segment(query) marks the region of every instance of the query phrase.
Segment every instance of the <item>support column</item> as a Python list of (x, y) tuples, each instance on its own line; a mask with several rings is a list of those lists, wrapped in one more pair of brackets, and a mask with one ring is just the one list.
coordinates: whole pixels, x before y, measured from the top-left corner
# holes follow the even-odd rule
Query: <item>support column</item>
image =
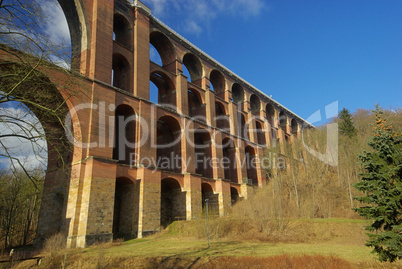
[(176, 102), (177, 110), (180, 114), (180, 112), (185, 115), (189, 115), (188, 106), (188, 91), (187, 78), (181, 73), (177, 76), (176, 81)]
[(77, 227), (71, 232), (71, 225), (70, 228), (70, 235), (68, 239), (69, 246), (86, 247), (97, 242), (110, 242), (113, 238), (112, 230), (113, 226), (113, 218), (116, 175), (116, 163), (100, 159), (97, 160), (93, 157), (89, 157), (86, 161), (84, 178), (79, 178), (79, 188), (77, 194), (76, 214), (71, 223)]
[(215, 190), (218, 194), (219, 210), (219, 216), (223, 217), (224, 216), (228, 215), (230, 207), (231, 207), (231, 198), (230, 187), (230, 183), (223, 180), (217, 180), (215, 183)]
[(240, 140), (238, 140), (238, 144), (236, 148), (236, 161), (238, 176), (238, 183), (246, 183), (248, 182), (247, 173), (247, 166), (245, 158), (244, 142)]
[(215, 101), (215, 95), (212, 91), (208, 90), (207, 90), (205, 94), (206, 113), (206, 116), (207, 124), (211, 126), (216, 126), (216, 120)]
[(161, 175), (160, 171), (156, 171), (150, 170), (146, 168), (139, 168), (137, 172), (137, 176), (140, 181), (139, 200), (138, 234), (138, 238), (141, 238), (150, 234), (160, 231), (160, 219), (161, 197)]
[(194, 144), (195, 146), (194, 135), (194, 122), (191, 120), (186, 119), (182, 120), (184, 126), (182, 127), (183, 134), (182, 132), (181, 147), (182, 169), (182, 173), (195, 173), (195, 151)]
[(253, 191), (253, 187), (249, 185), (245, 184), (242, 184), (241, 187), (241, 195), (244, 199), (248, 200), (247, 199), (252, 196)]
[(263, 155), (264, 153), (262, 148), (258, 147), (257, 149), (256, 147), (256, 157), (258, 161), (256, 161), (257, 180), (259, 188), (264, 186), (266, 182), (265, 177), (265, 173), (264, 168), (261, 162), (263, 157), (264, 157)]
[[(238, 119), (237, 115), (238, 111), (238, 107), (233, 102), (229, 102), (228, 108), (228, 112), (230, 124), (230, 133), (236, 135), (240, 136), (238, 126)], [(239, 105), (241, 105), (240, 103)]]
[(258, 142), (256, 126), (255, 120), (255, 116), (253, 113), (249, 112), (248, 111), (246, 118), (246, 126), (248, 126), (248, 140), (249, 140), (254, 143), (259, 144), (256, 142)]
[(134, 39), (134, 64), (133, 68), (134, 86), (134, 95), (149, 100), (150, 96), (150, 91), (149, 93), (150, 86), (149, 73), (150, 69), (149, 46), (150, 42), (149, 39), (150, 35), (149, 30), (149, 19), (147, 15), (142, 13), (141, 9), (136, 8), (135, 13), (135, 19), (134, 32), (135, 32)]
[(224, 171), (222, 163), (221, 163), (223, 158), (222, 141), (222, 133), (215, 131), (211, 143), (211, 158), (212, 158), (211, 162), (213, 173), (213, 178), (216, 179), (223, 179), (224, 177)]
[(201, 179), (198, 177), (193, 176), (190, 174), (186, 174), (184, 177), (184, 190), (186, 193), (186, 220), (188, 220), (201, 219), (202, 215), (202, 198), (201, 183)]

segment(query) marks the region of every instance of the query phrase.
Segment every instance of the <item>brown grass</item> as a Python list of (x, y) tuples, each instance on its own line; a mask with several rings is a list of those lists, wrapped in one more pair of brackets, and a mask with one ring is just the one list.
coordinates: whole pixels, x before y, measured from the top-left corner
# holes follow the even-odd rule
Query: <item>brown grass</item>
[(336, 257), (316, 255), (312, 256), (306, 255), (299, 256), (282, 255), (276, 256), (264, 258), (258, 257), (219, 257), (204, 266), (204, 268), (214, 268), (218, 269), (229, 268), (242, 268), (240, 269), (249, 268), (269, 268), (278, 269), (276, 268), (290, 269), (294, 268), (301, 269), (349, 269), (353, 268), (352, 264), (346, 261)]
[(86, 256), (81, 253), (76, 253), (69, 256), (67, 262), (64, 267), (59, 266), (51, 267), (48, 265), (37, 266), (34, 261), (28, 261), (20, 263), (12, 268), (17, 269), (38, 268), (95, 269), (133, 268), (144, 269), (169, 268), (218, 269), (235, 268), (247, 269), (252, 268), (297, 269), (356, 269), (360, 268), (371, 269), (396, 269), (401, 268), (401, 263), (393, 264), (376, 262), (352, 263), (348, 261), (334, 256), (312, 255), (302, 255), (298, 256), (286, 254), (268, 257), (252, 257), (248, 256), (240, 257), (223, 256), (215, 257), (178, 257), (174, 256), (164, 257), (122, 257), (94, 256)]
[[(211, 220), (209, 224), (210, 234), (211, 239), (221, 239), (237, 241), (256, 241), (276, 243), (314, 243), (329, 242), (358, 245), (363, 245), (367, 238), (366, 233), (363, 227), (366, 223), (360, 220), (326, 219), (300, 220), (295, 220), (283, 219), (279, 220), (243, 219), (228, 218), (219, 218)], [(167, 233), (174, 236), (195, 238), (197, 239), (206, 238), (206, 220), (176, 222), (168, 228)]]

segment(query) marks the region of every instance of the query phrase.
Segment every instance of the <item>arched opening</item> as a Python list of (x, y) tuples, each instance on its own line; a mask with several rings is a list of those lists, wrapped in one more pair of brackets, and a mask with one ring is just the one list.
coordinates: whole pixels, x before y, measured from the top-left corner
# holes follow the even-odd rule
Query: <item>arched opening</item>
[(205, 122), (206, 121), (205, 114), (205, 106), (202, 102), (201, 96), (200, 95), (198, 91), (194, 89), (189, 89), (188, 92), (188, 106), (189, 116), (194, 117), (198, 118), (197, 119)]
[(196, 173), (201, 175), (201, 176), (209, 178), (213, 178), (213, 172), (211, 164), (211, 137), (209, 133), (206, 129), (197, 129), (194, 134), (195, 159), (195, 169)]
[(113, 220), (113, 225), (112, 230), (114, 239), (118, 238), (122, 238), (127, 239), (134, 237), (133, 225), (138, 221), (138, 200), (138, 193), (136, 196), (136, 185), (129, 179), (124, 177), (116, 178), (115, 193), (114, 205)]
[(249, 139), (248, 130), (248, 125), (246, 125), (246, 123), (245, 116), (240, 112), (238, 112), (238, 133), (240, 137), (247, 139)]
[(202, 77), (202, 65), (200, 60), (194, 54), (188, 53), (183, 57), (183, 63), (187, 69), (190, 75), (191, 82), (194, 83), (198, 82)]
[(150, 34), (150, 44), (153, 49), (150, 54), (150, 59), (159, 65), (164, 66), (168, 65), (176, 60), (176, 56), (174, 47), (168, 37), (162, 33), (158, 31), (155, 31)]
[(162, 59), (159, 53), (155, 47), (154, 47), (151, 42), (149, 48), (150, 57), (150, 61), (160, 66), (164, 65), (163, 64)]
[(224, 138), (222, 142), (222, 147), (223, 159), (220, 163), (224, 165), (224, 178), (234, 183), (238, 183), (237, 167), (236, 160), (236, 148), (234, 143), (232, 139), (228, 138)]
[(240, 196), (237, 189), (233, 187), (230, 188), (231, 196), (231, 205), (233, 205), (238, 201), (240, 200)]
[(160, 169), (170, 171), (181, 173), (182, 168), (181, 151), (181, 127), (178, 121), (174, 118), (170, 116), (162, 116), (157, 122), (157, 164)]
[(158, 104), (159, 102), (159, 91), (158, 87), (152, 80), (151, 78), (150, 81), (150, 101), (155, 104)]
[(232, 87), (232, 98), (233, 102), (237, 104), (240, 103), (244, 102), (244, 91), (241, 85), (237, 83), (234, 83)]
[(123, 164), (132, 164), (132, 159), (134, 155), (135, 151), (136, 143), (135, 139), (136, 127), (136, 116), (134, 111), (131, 106), (125, 105), (119, 105), (115, 111), (115, 134), (114, 138), (113, 159), (118, 161)]
[(170, 178), (166, 178), (161, 181), (161, 211), (160, 216), (161, 226), (165, 228), (174, 221), (179, 220), (186, 220), (186, 193), (182, 191), (179, 183), (176, 179)]
[(263, 128), (262, 127), (262, 123), (261, 123), (258, 121), (256, 121), (257, 143), (261, 145), (266, 145), (265, 133)]
[(216, 127), (228, 132), (230, 131), (230, 122), (229, 115), (227, 115), (226, 110), (224, 106), (221, 102), (216, 101), (215, 103)]
[(246, 160), (245, 161), (247, 168), (247, 174), (248, 182), (249, 184), (258, 185), (257, 166), (256, 168), (257, 163), (256, 160), (256, 156), (255, 149), (250, 146), (246, 146), (245, 151), (245, 156)]
[[(71, 50), (71, 55), (73, 59), (79, 56), (81, 52), (85, 50), (90, 43), (88, 40), (88, 36), (86, 36), (87, 30), (87, 25), (80, 20), (80, 16), (78, 14), (81, 8), (76, 6), (76, 3), (69, 0), (58, 0), (57, 2), (59, 3), (62, 9), (65, 16), (64, 16), (67, 22), (69, 30), (70, 38), (71, 42), (67, 42), (67, 44), (72, 45), (68, 48)], [(57, 19), (58, 24), (54, 24), (55, 26), (59, 26), (62, 18), (58, 16)], [(78, 66), (72, 66), (72, 69), (78, 69)], [(73, 65), (75, 63), (77, 64), (81, 61), (73, 61)], [(85, 19), (82, 20), (85, 21)]]
[(150, 78), (150, 99), (152, 102), (164, 105), (169, 105), (169, 107), (174, 108), (176, 107), (176, 93), (173, 82), (163, 73), (158, 71), (151, 73)]
[(257, 95), (253, 94), (252, 94), (250, 98), (250, 106), (251, 112), (255, 114), (260, 112), (261, 103), (259, 97)]
[(211, 216), (218, 216), (219, 214), (219, 205), (218, 194), (215, 194), (211, 185), (207, 183), (203, 183), (201, 184), (202, 194), (202, 204), (203, 214), (207, 213), (206, 212), (206, 199), (208, 199), (208, 214)]
[(129, 91), (130, 87), (130, 67), (128, 62), (123, 56), (118, 54), (114, 54), (113, 56), (112, 67), (112, 78), (111, 85), (112, 85), (123, 90)]
[(298, 124), (296, 120), (294, 119), (292, 119), (291, 122), (291, 132), (295, 135), (297, 135), (298, 131)]
[(225, 90), (225, 79), (223, 75), (220, 71), (216, 70), (212, 70), (212, 71), (210, 74), (210, 87), (218, 96), (221, 92), (222, 94)]
[[(79, 157), (81, 152), (79, 148), (75, 148), (69, 143), (67, 134), (77, 134), (80, 130), (80, 125), (78, 121), (68, 126), (71, 122), (63, 126), (59, 119), (67, 120), (66, 116), (70, 116), (69, 111), (69, 102), (65, 100), (57, 87), (46, 74), (37, 71), (32, 67), (19, 60), (18, 52), (14, 50), (8, 62), (3, 59), (0, 65), (0, 81), (1, 89), (0, 122), (1, 136), (0, 150), (1, 154), (0, 161), (0, 167), (4, 176), (10, 176), (10, 183), (13, 181), (21, 184), (26, 180), (28, 190), (23, 199), (24, 208), (31, 211), (31, 221), (26, 234), (18, 234), (19, 238), (23, 237), (23, 243), (28, 244), (33, 235), (32, 231), (37, 230), (37, 237), (39, 241), (61, 230), (67, 204), (67, 198), (70, 181), (71, 163), (74, 156)], [(73, 78), (64, 84), (61, 80), (58, 85), (66, 91), (77, 86)], [(11, 236), (5, 238), (7, 248), (17, 244)], [(62, 77), (62, 72), (57, 73), (56, 69), (51, 69), (50, 74), (55, 72)], [(13, 228), (15, 220), (11, 221), (11, 227), (1, 227), (7, 229)], [(32, 188), (34, 196), (26, 197)], [(6, 50), (2, 54), (4, 58), (8, 56)], [(35, 209), (31, 208), (36, 198)], [(38, 213), (38, 202), (42, 200)]]
[(281, 129), (286, 132), (287, 118), (284, 112), (282, 110), (279, 114), (279, 124)]
[(113, 40), (119, 44), (129, 49), (131, 49), (131, 44), (132, 44), (131, 40), (132, 32), (130, 24), (126, 18), (123, 15), (115, 13), (114, 15), (113, 24)]
[(275, 112), (274, 108), (272, 104), (268, 103), (266, 106), (266, 117), (272, 128), (274, 126), (274, 122)]

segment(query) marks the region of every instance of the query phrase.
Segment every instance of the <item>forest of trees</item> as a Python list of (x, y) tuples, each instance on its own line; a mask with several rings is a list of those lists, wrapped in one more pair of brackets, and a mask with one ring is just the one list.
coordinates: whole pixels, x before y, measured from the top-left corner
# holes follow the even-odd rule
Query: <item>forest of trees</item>
[(33, 243), (36, 234), (36, 230), (39, 210), (43, 188), (44, 173), (42, 169), (37, 169), (33, 172), (38, 180), (35, 186), (33, 183), (23, 170), (12, 174), (9, 170), (2, 169), (0, 172), (0, 249), (8, 248), (16, 246), (25, 246)]
[[(255, 196), (238, 206), (257, 209), (244, 213), (249, 214), (251, 218), (361, 218), (351, 209), (359, 206), (359, 202), (353, 198), (361, 195), (353, 185), (360, 181), (363, 170), (358, 158), (359, 154), (364, 150), (370, 150), (367, 141), (372, 135), (372, 130), (375, 120), (371, 110), (359, 109), (349, 116), (345, 116), (350, 112), (343, 110), (334, 121), (338, 123), (339, 128), (338, 145), (338, 166), (331, 166), (319, 160), (307, 152), (301, 141), (297, 139), (291, 144), (286, 144), (283, 149), (273, 148), (266, 151), (266, 155), (278, 156), (282, 153), (287, 161), (287, 168), (266, 171), (270, 176), (267, 186), (257, 192)], [(304, 131), (304, 140), (308, 146), (320, 152), (325, 152), (326, 140), (326, 125), (318, 128)], [(402, 110), (397, 108), (392, 110), (384, 110), (384, 116), (395, 130), (400, 130), (402, 126)], [(345, 119), (351, 121), (345, 124)]]

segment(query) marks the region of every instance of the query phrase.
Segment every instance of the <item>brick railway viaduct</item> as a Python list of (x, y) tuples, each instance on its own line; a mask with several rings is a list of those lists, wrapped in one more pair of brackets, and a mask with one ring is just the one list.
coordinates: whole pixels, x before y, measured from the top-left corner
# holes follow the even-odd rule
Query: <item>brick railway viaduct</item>
[[(300, 135), (304, 120), (239, 77), (151, 15), (151, 10), (139, 1), (111, 0), (59, 0), (68, 21), (72, 40), (73, 60), (72, 69), (80, 73), (79, 94), (67, 98), (64, 89), (58, 89), (64, 98), (72, 119), (72, 129), (76, 139), (70, 159), (71, 171), (66, 177), (59, 171), (49, 170), (46, 177), (37, 235), (40, 240), (60, 231), (66, 234), (69, 247), (85, 247), (97, 241), (109, 241), (116, 237), (141, 237), (159, 230), (163, 226), (176, 219), (190, 220), (202, 217), (205, 198), (208, 198), (213, 214), (223, 216), (227, 214), (233, 202), (240, 198), (247, 198), (255, 186), (263, 186), (267, 180), (263, 169), (256, 159), (263, 156), (265, 148), (277, 144), (290, 143)], [(150, 61), (150, 43), (158, 52), (162, 61), (162, 66)], [(150, 86), (152, 82), (158, 89), (158, 104), (150, 103)], [(210, 160), (223, 165), (205, 165)], [(183, 75), (184, 66), (188, 70), (190, 77)], [(153, 160), (166, 162), (154, 163)], [(48, 167), (53, 167), (50, 160)]]

